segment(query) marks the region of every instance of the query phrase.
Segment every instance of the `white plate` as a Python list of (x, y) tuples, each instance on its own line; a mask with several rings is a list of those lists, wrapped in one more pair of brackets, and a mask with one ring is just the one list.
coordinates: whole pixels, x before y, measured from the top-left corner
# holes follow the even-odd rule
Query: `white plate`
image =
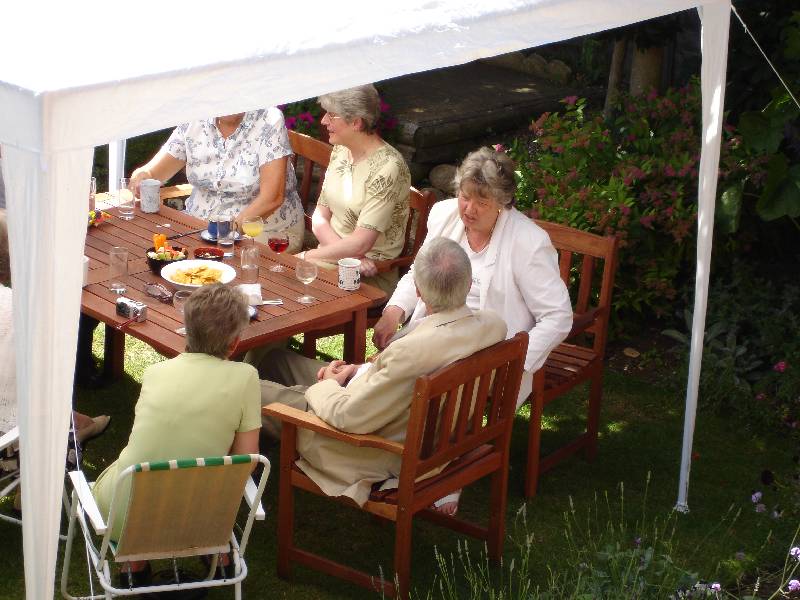
[[(200, 237), (204, 240), (210, 242), (216, 242), (217, 238), (209, 233), (208, 230), (205, 230), (200, 233)], [(240, 240), (241, 236), (239, 232), (235, 230), (234, 235), (234, 241), (236, 242)]]
[(173, 276), (177, 270), (184, 270), (203, 265), (223, 272), (219, 282), (225, 284), (231, 282), (236, 276), (236, 272), (234, 268), (227, 264), (217, 261), (198, 259), (191, 259), (171, 263), (164, 266), (161, 270), (161, 276), (175, 286), (181, 289), (193, 290), (202, 287), (200, 284), (187, 284), (174, 281)]

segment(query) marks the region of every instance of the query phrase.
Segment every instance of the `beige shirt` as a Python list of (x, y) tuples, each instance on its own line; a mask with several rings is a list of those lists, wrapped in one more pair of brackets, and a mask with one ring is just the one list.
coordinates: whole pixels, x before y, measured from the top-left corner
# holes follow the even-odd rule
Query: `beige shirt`
[[(377, 240), (365, 256), (374, 260), (394, 259), (402, 253), (409, 207), (410, 172), (403, 158), (398, 151), (388, 144), (384, 144), (364, 159), (354, 164), (346, 147), (334, 146), (319, 200), (319, 205), (328, 207), (332, 214), (330, 223), (333, 230), (341, 237), (349, 235), (358, 227), (375, 230), (379, 233)], [(394, 272), (388, 292), (392, 291), (398, 276)]]
[[(467, 307), (452, 311), (433, 314), (420, 321), (413, 331), (391, 343), (378, 357), (367, 371), (346, 387), (339, 386), (333, 379), (325, 380), (309, 387), (305, 393), (309, 410), (334, 427), (351, 433), (364, 434), (372, 433), (401, 443), (405, 440), (413, 389), (416, 379), (504, 339), (507, 327), (501, 318), (491, 311), (481, 311), (473, 314)], [(297, 447), (301, 457), (297, 464), (328, 496), (348, 496), (361, 505), (368, 499), (372, 484), (399, 476), (401, 462), (399, 456), (381, 450), (355, 447), (308, 431), (299, 430)]]

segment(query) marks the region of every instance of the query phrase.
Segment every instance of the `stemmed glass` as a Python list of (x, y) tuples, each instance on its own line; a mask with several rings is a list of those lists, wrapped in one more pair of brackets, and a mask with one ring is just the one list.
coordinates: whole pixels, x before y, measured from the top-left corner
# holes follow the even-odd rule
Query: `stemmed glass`
[[(289, 245), (289, 237), (287, 231), (282, 231), (278, 232), (270, 232), (268, 240), (268, 245), (270, 249), (279, 254), (285, 251)], [(286, 270), (284, 266), (279, 263), (270, 268), (271, 271), (276, 272), (282, 272)]]
[[(179, 290), (174, 293), (173, 298), (173, 304), (174, 306), (183, 319), (184, 311), (184, 306), (186, 302), (191, 294), (191, 292), (184, 290)], [(175, 332), (182, 335), (186, 335), (186, 330), (185, 325), (176, 329)]]
[(252, 239), (252, 245), (255, 245), (255, 238), (263, 232), (264, 228), (264, 223), (262, 217), (258, 216), (252, 216), (244, 219), (242, 223), (242, 230), (244, 234)]
[(314, 281), (319, 273), (316, 264), (306, 261), (300, 260), (295, 267), (295, 274), (298, 280), (302, 282), (305, 287), (305, 294), (297, 298), (297, 302), (304, 304), (312, 304), (316, 299), (316, 298), (308, 294), (308, 285)]

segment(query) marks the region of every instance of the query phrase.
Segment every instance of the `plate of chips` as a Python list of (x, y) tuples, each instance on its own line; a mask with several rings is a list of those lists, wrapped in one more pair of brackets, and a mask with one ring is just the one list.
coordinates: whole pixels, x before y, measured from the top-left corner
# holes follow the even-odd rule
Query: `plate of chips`
[(178, 288), (187, 289), (195, 289), (215, 283), (227, 284), (237, 276), (234, 268), (227, 264), (210, 260), (195, 259), (169, 263), (161, 269), (161, 276)]

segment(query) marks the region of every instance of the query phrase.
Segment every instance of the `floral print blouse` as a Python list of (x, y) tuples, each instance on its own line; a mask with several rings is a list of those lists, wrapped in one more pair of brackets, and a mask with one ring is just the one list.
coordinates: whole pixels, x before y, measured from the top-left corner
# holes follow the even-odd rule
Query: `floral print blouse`
[[(186, 203), (186, 212), (204, 220), (217, 211), (226, 216), (235, 216), (256, 197), (260, 190), (259, 170), (265, 163), (293, 154), (280, 109), (272, 107), (246, 113), (236, 131), (226, 139), (220, 133), (213, 118), (182, 124), (176, 128), (162, 149), (177, 159), (186, 162), (187, 180), (194, 188)], [(303, 220), (303, 210), (296, 188), (296, 178), (292, 164), (287, 162), (284, 203), (265, 220), (265, 231), (273, 231), (290, 229)]]

